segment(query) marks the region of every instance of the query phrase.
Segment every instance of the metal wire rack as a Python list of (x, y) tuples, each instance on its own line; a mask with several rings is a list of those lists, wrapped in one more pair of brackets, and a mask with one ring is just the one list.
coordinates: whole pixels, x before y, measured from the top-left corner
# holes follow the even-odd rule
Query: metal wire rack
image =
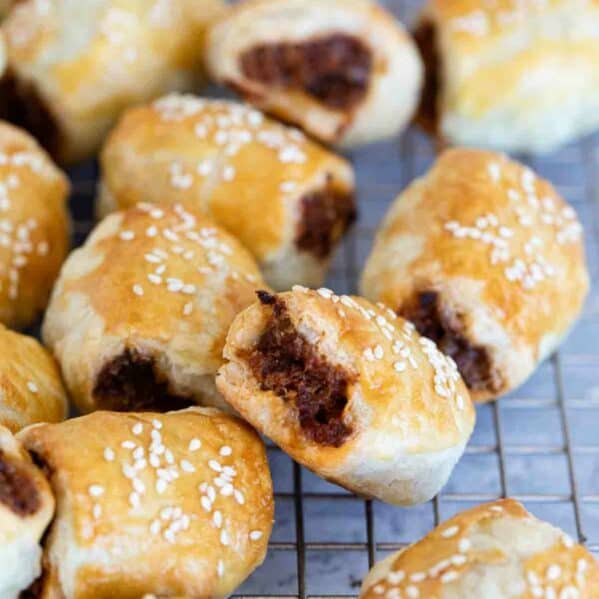
[[(293, 462), (275, 446), (269, 445), (269, 454), (275, 486), (276, 522), (266, 563), (239, 589), (237, 597), (279, 597), (283, 598), (356, 597), (362, 578), (375, 561), (421, 537), (440, 521), (472, 505), (510, 495), (522, 501), (535, 514), (558, 525), (599, 555), (599, 312), (599, 291), (593, 288), (581, 322), (557, 354), (541, 366), (525, 385), (497, 403), (479, 407), (477, 428), (463, 458), (443, 492), (430, 503), (405, 510), (376, 502), (362, 500), (320, 479)], [(360, 270), (368, 253), (377, 224), (398, 192), (428, 168), (434, 159), (434, 148), (429, 139), (417, 130), (410, 130), (399, 139), (358, 150), (349, 155), (357, 169), (360, 219), (336, 257), (327, 285), (341, 293), (355, 293)], [(520, 158), (553, 182), (577, 210), (585, 226), (588, 259), (593, 282), (599, 273), (599, 134), (572, 145), (555, 154), (537, 159)], [(97, 167), (89, 164), (72, 169), (73, 191), (71, 207), (75, 222), (76, 244), (81, 243), (92, 226), (92, 209)], [(387, 0), (386, 5), (406, 23), (418, 8), (417, 0)]]

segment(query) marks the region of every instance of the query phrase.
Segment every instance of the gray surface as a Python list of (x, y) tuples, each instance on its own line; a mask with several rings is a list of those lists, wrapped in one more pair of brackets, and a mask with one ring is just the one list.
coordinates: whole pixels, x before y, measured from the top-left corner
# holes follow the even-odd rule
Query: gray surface
[[(469, 447), (446, 488), (434, 502), (406, 510), (375, 502), (369, 504), (297, 467), (276, 448), (269, 449), (277, 499), (275, 528), (267, 561), (239, 590), (241, 595), (316, 596), (357, 595), (360, 578), (368, 571), (369, 560), (382, 558), (389, 552), (426, 534), (439, 520), (477, 503), (508, 495), (520, 498), (533, 513), (559, 526), (586, 543), (599, 556), (599, 313), (599, 291), (593, 288), (582, 319), (556, 356), (545, 362), (525, 385), (495, 404), (478, 407), (478, 423)], [(431, 141), (419, 131), (411, 130), (399, 139), (361, 149), (350, 155), (357, 168), (359, 192), (360, 220), (336, 257), (327, 285), (339, 292), (355, 292), (358, 275), (368, 253), (375, 228), (396, 195), (413, 179), (427, 169), (434, 158)], [(585, 226), (588, 255), (593, 281), (597, 280), (599, 261), (599, 135), (570, 146), (553, 155), (526, 161), (551, 181), (576, 208)], [(78, 221), (77, 230), (79, 242), (90, 226), (94, 170), (88, 165), (71, 172), (76, 182), (72, 207)], [(417, 3), (389, 0), (385, 3), (398, 15), (412, 14)]]

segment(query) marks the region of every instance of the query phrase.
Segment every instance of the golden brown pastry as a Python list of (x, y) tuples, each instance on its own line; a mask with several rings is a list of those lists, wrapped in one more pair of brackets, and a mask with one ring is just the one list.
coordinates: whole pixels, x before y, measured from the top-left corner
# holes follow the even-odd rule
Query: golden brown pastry
[(210, 28), (207, 41), (206, 62), (213, 77), (234, 89), (250, 102), (284, 120), (298, 125), (320, 140), (345, 146), (353, 146), (393, 136), (403, 129), (416, 110), (423, 74), (423, 68), (415, 45), (400, 23), (373, 0), (246, 0), (237, 4)]
[(535, 518), (516, 500), (506, 499), (483, 505), (462, 512), (439, 526), (421, 540), (375, 565), (363, 582), (360, 599), (536, 599), (594, 599), (599, 596), (599, 566), (590, 553), (557, 528)]
[(318, 286), (323, 282), (333, 250), (355, 216), (353, 172), (349, 163), (304, 137), (299, 131), (274, 123), (259, 112), (235, 103), (201, 99), (190, 96), (170, 95), (150, 105), (128, 111), (108, 139), (101, 156), (102, 174), (98, 212), (102, 215), (116, 208), (126, 208), (140, 201), (155, 203), (187, 202), (206, 213), (240, 240), (255, 255), (268, 283), (279, 289), (288, 289), (295, 283)]
[(28, 588), (41, 574), (41, 566), (42, 550), (39, 542), (54, 514), (55, 502), (48, 483), (40, 470), (35, 467), (27, 453), (7, 429), (0, 425), (0, 595), (4, 599), (18, 599), (21, 592)]
[(222, 10), (222, 0), (97, 0), (93, 2), (76, 0), (21, 0), (3, 23), (8, 47), (8, 73), (0, 83), (0, 115), (30, 130), (60, 162), (71, 162), (87, 157), (97, 150), (103, 138), (123, 109), (171, 90), (194, 90), (203, 80), (202, 51), (206, 24)]
[(160, 207), (143, 204), (127, 211), (112, 214), (99, 224), (83, 246), (70, 255), (56, 284), (43, 326), (43, 337), (60, 364), (65, 382), (75, 404), (84, 412), (99, 408), (116, 410), (175, 409), (195, 403), (221, 404), (214, 384), (214, 374), (222, 362), (222, 349), (229, 326), (235, 315), (255, 300), (255, 291), (264, 285), (258, 269), (250, 254), (232, 237), (193, 210), (177, 204)]
[(599, 127), (599, 3), (595, 0), (553, 0), (549, 2), (525, 2), (518, 0), (428, 0), (415, 35), (425, 63), (425, 85), (419, 110), (420, 120), (446, 142), (477, 147), (488, 147), (513, 152), (547, 152)]
[(254, 431), (242, 421), (212, 409), (192, 408), (163, 415), (154, 413), (130, 414), (99, 412), (55, 425), (40, 425), (28, 428), (19, 435), (25, 446), (46, 469), (57, 500), (57, 513), (44, 546), (44, 574), (41, 597), (110, 599), (140, 599), (148, 594), (164, 598), (182, 596), (192, 599), (225, 598), (264, 560), (273, 520), (273, 491), (264, 445)]
[(36, 320), (46, 305), (52, 286), (67, 252), (69, 244), (69, 221), (66, 203), (70, 185), (63, 173), (52, 163), (47, 155), (29, 135), (19, 129), (0, 121), (0, 323), (16, 328), (28, 326)]
[(7, 428), (14, 433), (28, 425), (39, 422), (58, 422), (66, 418), (68, 406), (66, 394), (62, 384), (58, 367), (47, 351), (33, 338), (10, 331), (0, 324), (0, 425)]
[(555, 350), (580, 313), (589, 285), (582, 240), (582, 229), (575, 212), (558, 194), (551, 184), (529, 169), (499, 154), (477, 150), (455, 149), (444, 153), (425, 177), (414, 182), (398, 197), (385, 218), (362, 276), (361, 292), (371, 300), (383, 302), (414, 323), (421, 333), (437, 342), (441, 350), (453, 357), (474, 399), (481, 402), (502, 395), (522, 383), (542, 360)]
[(418, 335), (413, 326), (384, 307), (374, 305), (363, 299), (336, 295), (328, 289), (311, 290), (295, 287), (293, 291), (274, 295), (264, 292), (259, 293), (260, 301), (241, 313), (232, 324), (223, 353), (226, 362), (217, 375), (217, 386), (225, 398), (243, 417), (295, 459), (321, 476), (359, 494), (396, 504), (412, 504), (429, 500), (445, 484), (473, 429), (475, 414), (467, 391), (453, 362), (440, 353), (433, 342)]

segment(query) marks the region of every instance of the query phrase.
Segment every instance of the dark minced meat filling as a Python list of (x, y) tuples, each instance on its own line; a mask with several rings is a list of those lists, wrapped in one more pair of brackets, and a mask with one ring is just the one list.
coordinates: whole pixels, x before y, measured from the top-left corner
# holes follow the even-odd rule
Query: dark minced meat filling
[(294, 402), (302, 431), (310, 439), (319, 445), (341, 447), (353, 430), (343, 420), (343, 413), (348, 401), (347, 392), (353, 377), (341, 367), (330, 364), (295, 328), (281, 299), (262, 290), (258, 295), (261, 303), (273, 307), (270, 319), (256, 346), (244, 357), (263, 391), (272, 391), (285, 400)]
[(360, 40), (352, 36), (343, 34), (336, 34), (300, 43), (283, 43), (258, 45), (244, 52), (240, 58), (240, 67), (245, 77), (265, 84), (279, 87), (301, 89), (332, 109), (341, 110), (350, 110), (364, 99), (366, 94), (372, 69), (372, 53)]
[(301, 218), (298, 224), (295, 240), (296, 247), (302, 251), (308, 252), (320, 259), (326, 259), (331, 253), (334, 245), (343, 235), (355, 220), (357, 215), (354, 196), (350, 194), (342, 194), (328, 186), (322, 190), (313, 192), (306, 195), (301, 199)]
[(417, 119), (424, 128), (432, 132), (437, 132), (439, 120), (438, 107), (438, 97), (442, 87), (441, 74), (441, 60), (437, 49), (436, 30), (434, 24), (424, 21), (414, 32), (414, 38), (421, 55), (425, 69), (424, 83), (417, 115)]
[(192, 406), (195, 402), (188, 398), (170, 394), (168, 382), (160, 379), (155, 367), (155, 359), (134, 349), (126, 349), (123, 353), (104, 366), (97, 377), (93, 395), (101, 409), (120, 411), (144, 411), (148, 410), (167, 411), (181, 409)]
[(44, 576), (43, 574), (38, 578), (26, 589), (20, 592), (19, 599), (39, 599), (42, 595), (44, 588)]
[(462, 327), (459, 317), (444, 310), (439, 300), (439, 294), (434, 291), (423, 291), (418, 294), (416, 303), (400, 310), (400, 315), (413, 322), (420, 334), (436, 342), (440, 350), (453, 358), (467, 386), (474, 391), (488, 391), (494, 393), (501, 389), (502, 383), (500, 376), (493, 368), (489, 354), (485, 348), (471, 345), (462, 333)]
[(51, 155), (58, 157), (62, 140), (58, 124), (52, 112), (33, 84), (19, 79), (9, 68), (0, 79), (0, 118), (28, 130)]
[(36, 513), (40, 506), (40, 497), (37, 489), (30, 477), (22, 468), (19, 464), (15, 463), (4, 451), (0, 449), (0, 502), (8, 507), (11, 511), (19, 516), (26, 517)]

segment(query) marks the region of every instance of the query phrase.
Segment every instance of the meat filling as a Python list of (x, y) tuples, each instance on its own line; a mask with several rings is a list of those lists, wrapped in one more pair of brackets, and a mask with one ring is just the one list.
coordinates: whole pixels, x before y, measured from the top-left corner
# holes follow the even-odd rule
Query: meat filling
[(143, 354), (135, 350), (126, 349), (123, 353), (104, 366), (97, 378), (93, 393), (98, 405), (102, 409), (121, 411), (149, 410), (166, 411), (181, 409), (194, 405), (191, 399), (171, 394), (168, 382), (160, 379), (156, 371), (154, 358)]
[(301, 201), (301, 219), (298, 225), (295, 242), (297, 248), (302, 251), (308, 252), (320, 259), (325, 259), (330, 255), (334, 246), (356, 219), (356, 211), (354, 197), (350, 194), (341, 194), (328, 186), (322, 190), (313, 192), (304, 196)]
[(40, 508), (40, 499), (38, 491), (35, 485), (22, 467), (17, 464), (0, 449), (0, 502), (9, 508), (11, 511), (19, 516), (24, 517), (34, 514)]
[(474, 391), (486, 391), (494, 393), (501, 389), (502, 383), (500, 376), (494, 369), (489, 354), (485, 348), (473, 346), (463, 335), (461, 322), (455, 314), (451, 314), (444, 310), (439, 300), (439, 293), (432, 291), (425, 291), (418, 294), (416, 305), (400, 310), (402, 316), (413, 322), (420, 334), (436, 342), (440, 350), (454, 359), (463, 378), (469, 388)]
[(435, 133), (438, 129), (439, 116), (438, 111), (438, 98), (441, 88), (442, 83), (441, 78), (441, 61), (437, 50), (436, 39), (436, 31), (433, 24), (424, 22), (414, 31), (414, 38), (420, 52), (425, 68), (424, 84), (418, 111), (418, 119), (424, 128)]
[(302, 90), (332, 109), (349, 111), (362, 101), (366, 95), (373, 62), (371, 51), (357, 38), (344, 34), (336, 34), (302, 43), (283, 43), (258, 45), (244, 52), (240, 58), (240, 68), (246, 78), (271, 86)]
[(300, 425), (303, 432), (309, 439), (320, 445), (336, 447), (341, 447), (353, 430), (343, 422), (343, 413), (348, 401), (347, 394), (352, 378), (343, 368), (331, 364), (297, 331), (288, 314), (284, 302), (266, 292), (259, 292), (259, 299), (263, 304), (272, 306), (272, 315), (256, 346), (246, 358), (254, 376), (258, 380), (263, 391), (272, 391), (285, 400), (295, 404)]
[(25, 82), (17, 78), (9, 69), (0, 80), (0, 118), (10, 122), (29, 131), (48, 152), (56, 157), (60, 149), (61, 141), (60, 129), (53, 114), (37, 90), (34, 84)]

